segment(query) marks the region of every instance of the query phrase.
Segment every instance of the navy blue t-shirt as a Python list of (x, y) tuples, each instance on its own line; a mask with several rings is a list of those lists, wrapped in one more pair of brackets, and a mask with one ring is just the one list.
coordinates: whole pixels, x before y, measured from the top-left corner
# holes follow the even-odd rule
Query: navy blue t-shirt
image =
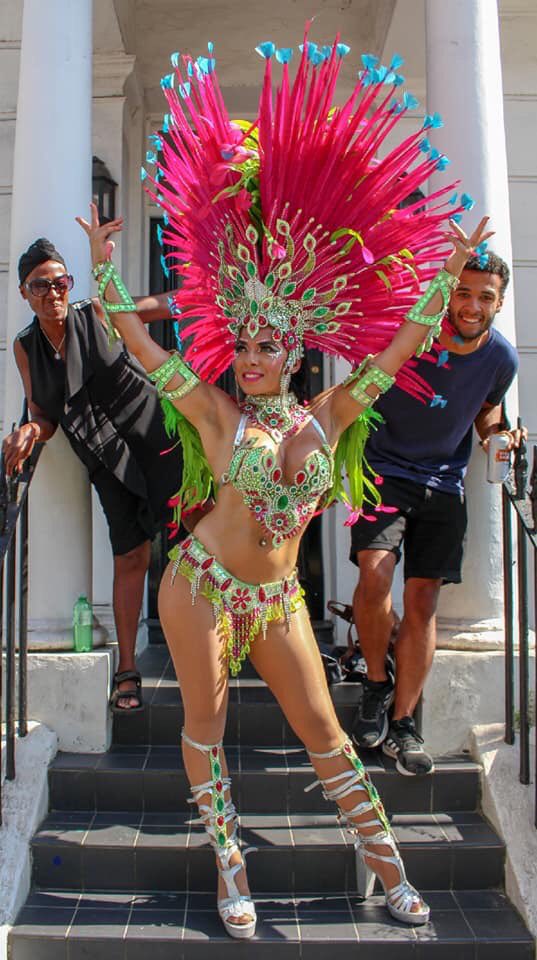
[(444, 352), (440, 356), (440, 366), (424, 360), (418, 360), (417, 372), (430, 384), (438, 398), (434, 406), (415, 399), (396, 386), (378, 400), (375, 408), (381, 413), (385, 421), (377, 431), (372, 430), (366, 449), (366, 456), (371, 466), (381, 475), (403, 478), (450, 493), (461, 493), (464, 488), (463, 481), (471, 451), (473, 422), (485, 403), (495, 405), (501, 402), (518, 369), (518, 357), (515, 349), (496, 329), (491, 328), (488, 340), (478, 351), (464, 355)]

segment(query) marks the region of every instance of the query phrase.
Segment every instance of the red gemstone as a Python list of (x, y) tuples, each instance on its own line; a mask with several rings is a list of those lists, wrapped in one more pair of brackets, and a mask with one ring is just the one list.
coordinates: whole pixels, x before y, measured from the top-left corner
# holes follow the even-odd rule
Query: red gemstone
[(303, 484), (306, 479), (306, 475), (304, 471), (299, 471), (296, 475), (296, 480), (297, 484)]
[(216, 758), (218, 755), (218, 748), (215, 746), (211, 748), (211, 752), (212, 756)]
[(221, 792), (223, 788), (223, 785), (221, 780), (218, 780), (215, 785), (215, 788), (217, 792)]
[(219, 827), (223, 827), (225, 823), (225, 820), (223, 816), (219, 816), (217, 819), (217, 824)]
[(212, 565), (214, 561), (214, 557), (208, 557), (202, 562), (201, 567), (204, 570), (208, 570)]
[(282, 472), (280, 468), (276, 468), (273, 473), (273, 482), (278, 483), (282, 475)]
[(262, 586), (260, 586), (258, 591), (258, 595), (259, 599), (261, 602), (265, 602), (267, 598), (266, 596), (266, 592)]
[(289, 589), (289, 585), (287, 580), (284, 580), (283, 585), (283, 591), (286, 595), (288, 593)]
[(347, 754), (351, 753), (351, 748), (349, 744), (347, 743), (346, 743), (343, 748), (344, 750)]
[(182, 549), (185, 550), (189, 548), (192, 542), (192, 538), (188, 537), (182, 544)]
[(223, 592), (228, 589), (232, 582), (232, 578), (227, 578), (220, 586), (220, 590)]

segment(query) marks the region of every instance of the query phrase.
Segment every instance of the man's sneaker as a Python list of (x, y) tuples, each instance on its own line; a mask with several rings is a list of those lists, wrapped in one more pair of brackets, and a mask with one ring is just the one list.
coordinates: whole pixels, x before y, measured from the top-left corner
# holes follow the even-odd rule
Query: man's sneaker
[(406, 776), (425, 775), (434, 772), (434, 763), (432, 758), (421, 746), (424, 742), (423, 738), (417, 733), (413, 718), (406, 716), (397, 721), (392, 720), (388, 733), (382, 748), (385, 754), (395, 759), (397, 771)]
[(394, 684), (391, 678), (384, 682), (377, 682), (364, 680), (362, 686), (362, 694), (352, 732), (352, 738), (357, 747), (371, 749), (380, 745), (387, 735), (389, 724), (387, 712), (394, 699)]

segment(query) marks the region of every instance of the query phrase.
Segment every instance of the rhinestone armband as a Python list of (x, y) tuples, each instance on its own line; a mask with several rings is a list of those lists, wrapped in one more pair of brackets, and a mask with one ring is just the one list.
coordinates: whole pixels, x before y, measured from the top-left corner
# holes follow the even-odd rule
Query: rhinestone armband
[[(124, 312), (136, 312), (136, 306), (120, 276), (114, 264), (109, 260), (95, 265), (92, 272), (94, 277), (98, 283), (98, 296), (105, 314), (108, 335), (110, 344), (121, 339), (120, 335), (113, 325), (110, 314)], [(106, 287), (112, 282), (120, 298), (120, 303), (113, 303), (107, 300), (105, 296)]]
[(384, 393), (395, 383), (395, 377), (391, 376), (372, 363), (373, 355), (368, 355), (356, 370), (351, 373), (343, 383), (343, 387), (352, 384), (349, 392), (355, 401), (365, 408), (372, 406), (375, 402), (377, 397), (372, 396), (366, 392), (366, 388), (372, 384), (376, 386), (380, 393)]
[[(158, 395), (169, 400), (178, 400), (189, 394), (201, 381), (191, 368), (187, 365), (178, 352), (173, 352), (164, 363), (153, 372), (148, 374), (149, 379), (155, 384)], [(183, 378), (184, 382), (176, 388), (171, 390), (164, 389), (176, 373)]]
[[(416, 350), (416, 356), (420, 357), (423, 352), (427, 352), (431, 349), (433, 341), (440, 335), (442, 320), (448, 306), (451, 291), (458, 287), (459, 279), (447, 271), (442, 269), (433, 279), (425, 292), (409, 311), (406, 316), (408, 321), (432, 327), (425, 340)], [(443, 303), (440, 311), (436, 314), (424, 315), (423, 311), (437, 292), (441, 294)]]

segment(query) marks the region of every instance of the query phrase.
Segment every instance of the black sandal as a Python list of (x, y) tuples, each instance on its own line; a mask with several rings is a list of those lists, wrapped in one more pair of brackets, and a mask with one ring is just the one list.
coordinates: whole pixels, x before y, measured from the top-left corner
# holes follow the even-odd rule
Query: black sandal
[[(134, 669), (121, 672), (114, 673), (112, 684), (112, 689), (109, 701), (109, 705), (113, 713), (118, 714), (130, 714), (144, 709), (142, 694), (142, 679), (140, 673)], [(137, 705), (133, 706), (119, 707), (117, 704), (119, 699), (137, 699)], [(129, 680), (134, 681), (136, 685), (134, 690), (119, 690), (119, 684)]]

